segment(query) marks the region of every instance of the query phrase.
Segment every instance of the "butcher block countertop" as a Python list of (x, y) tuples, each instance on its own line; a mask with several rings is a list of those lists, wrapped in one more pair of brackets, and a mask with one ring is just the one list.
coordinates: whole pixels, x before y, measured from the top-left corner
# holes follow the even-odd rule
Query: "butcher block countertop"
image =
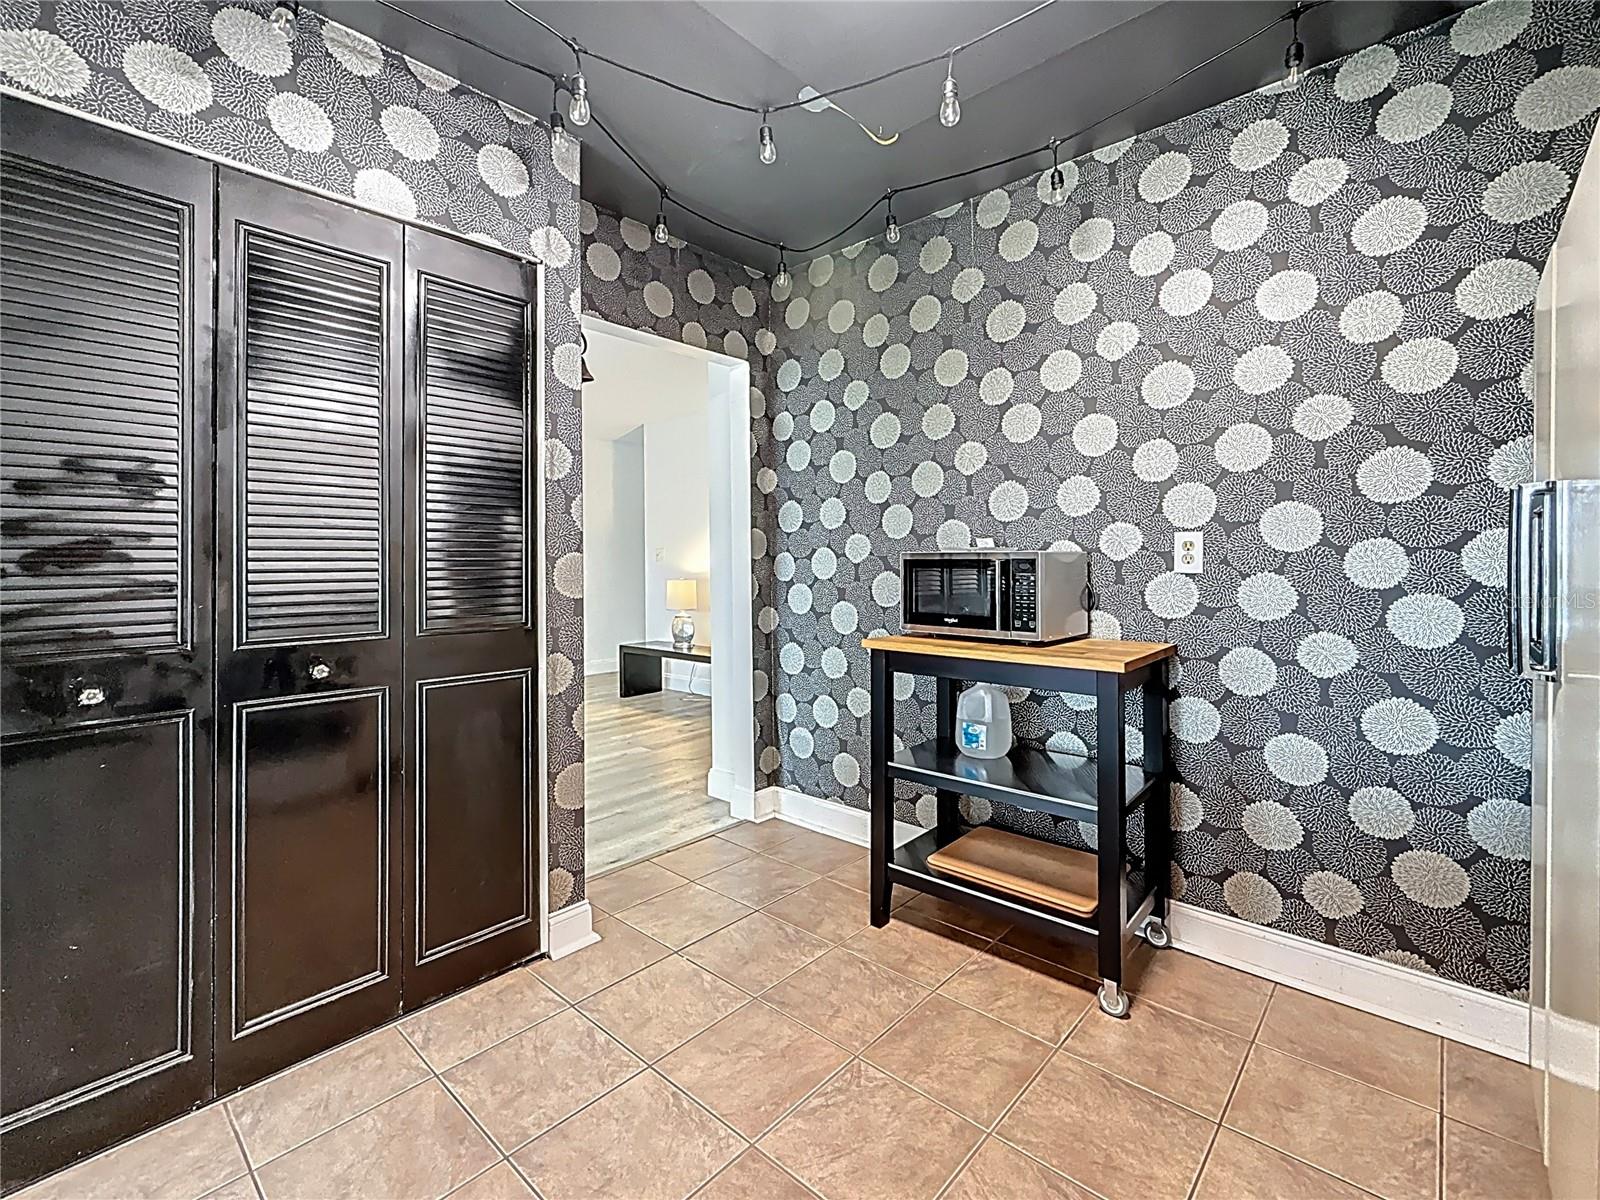
[(1000, 641), (905, 635), (882, 635), (863, 638), (862, 645), (868, 649), (1013, 663), (1021, 665), (1066, 668), (1116, 674), (1126, 674), (1176, 654), (1175, 644), (1086, 638), (1044, 646)]

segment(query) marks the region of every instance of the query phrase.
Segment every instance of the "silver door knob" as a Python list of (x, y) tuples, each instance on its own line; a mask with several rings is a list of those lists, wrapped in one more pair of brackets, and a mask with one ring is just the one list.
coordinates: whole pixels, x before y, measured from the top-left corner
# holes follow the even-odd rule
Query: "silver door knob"
[(312, 663), (309, 669), (309, 673), (311, 678), (316, 681), (322, 681), (328, 679), (331, 674), (331, 667), (325, 661), (317, 660)]
[(104, 690), (97, 686), (84, 686), (77, 693), (76, 702), (79, 707), (87, 708), (97, 706), (105, 702), (106, 696)]

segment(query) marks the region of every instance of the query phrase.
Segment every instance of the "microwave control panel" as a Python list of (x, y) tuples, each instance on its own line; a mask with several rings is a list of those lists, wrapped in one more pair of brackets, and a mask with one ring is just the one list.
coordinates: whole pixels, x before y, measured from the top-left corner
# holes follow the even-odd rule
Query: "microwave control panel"
[(1010, 563), (1010, 628), (1013, 632), (1029, 633), (1037, 631), (1037, 581), (1034, 561), (1027, 559), (1013, 559)]

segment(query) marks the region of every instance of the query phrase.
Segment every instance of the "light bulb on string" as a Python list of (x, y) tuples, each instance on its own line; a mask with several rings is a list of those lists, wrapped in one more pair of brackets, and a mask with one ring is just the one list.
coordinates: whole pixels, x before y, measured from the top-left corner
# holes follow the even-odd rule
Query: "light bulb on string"
[(567, 130), (559, 108), (559, 85), (555, 85), (553, 89), (552, 108), (549, 118), (552, 147), (558, 147), (564, 152), (568, 150), (574, 139)]
[(888, 203), (888, 209), (886, 217), (886, 224), (885, 239), (890, 245), (898, 244), (901, 239), (901, 232), (895, 215), (892, 208), (892, 192), (886, 194), (886, 199)]
[(772, 130), (768, 120), (767, 110), (762, 111), (762, 122), (759, 133), (760, 159), (763, 164), (771, 165), (776, 162), (778, 156)]
[(298, 0), (285, 0), (276, 5), (271, 12), (269, 20), (273, 28), (288, 40), (294, 39), (296, 22), (298, 14)]
[(779, 263), (777, 272), (773, 280), (774, 290), (784, 290), (790, 287), (792, 279), (786, 264), (784, 248), (780, 243), (779, 250)]
[(942, 98), (939, 109), (939, 119), (946, 128), (953, 127), (959, 122), (961, 114), (957, 85), (953, 75), (954, 52), (947, 61), (947, 76), (943, 85)]
[(1059, 206), (1065, 203), (1067, 193), (1064, 176), (1060, 168), (1058, 156), (1059, 140), (1053, 138), (1050, 143), (1052, 156), (1052, 168), (1048, 178), (1045, 201), (1052, 206)]
[(1283, 82), (1283, 91), (1292, 91), (1297, 89), (1303, 76), (1303, 66), (1305, 55), (1305, 48), (1299, 37), (1298, 24), (1302, 9), (1297, 5), (1291, 14), (1292, 28), (1292, 39), (1285, 52), (1285, 76)]
[(658, 212), (653, 232), (654, 240), (660, 244), (666, 244), (670, 236), (664, 212), (667, 195), (666, 189), (662, 188), (660, 194), (660, 203), (658, 207)]
[(576, 127), (586, 126), (591, 118), (591, 108), (587, 93), (586, 80), (580, 68), (570, 79), (569, 86), (571, 97), (568, 109), (568, 117)]

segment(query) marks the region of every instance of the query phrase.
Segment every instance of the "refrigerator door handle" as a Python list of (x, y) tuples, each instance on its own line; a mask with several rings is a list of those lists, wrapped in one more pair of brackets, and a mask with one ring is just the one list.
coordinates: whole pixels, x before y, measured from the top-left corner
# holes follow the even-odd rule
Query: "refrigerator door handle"
[(1524, 486), (1525, 510), (1522, 515), (1522, 543), (1519, 553), (1524, 584), (1520, 605), (1523, 636), (1520, 652), (1523, 674), (1529, 678), (1554, 678), (1558, 668), (1557, 604), (1558, 600), (1558, 531), (1555, 527), (1557, 483), (1549, 481)]
[(1507, 644), (1509, 669), (1514, 676), (1524, 676), (1527, 670), (1526, 645), (1526, 620), (1528, 589), (1528, 555), (1526, 542), (1529, 526), (1528, 513), (1532, 484), (1520, 484), (1512, 487), (1509, 500), (1507, 583)]

